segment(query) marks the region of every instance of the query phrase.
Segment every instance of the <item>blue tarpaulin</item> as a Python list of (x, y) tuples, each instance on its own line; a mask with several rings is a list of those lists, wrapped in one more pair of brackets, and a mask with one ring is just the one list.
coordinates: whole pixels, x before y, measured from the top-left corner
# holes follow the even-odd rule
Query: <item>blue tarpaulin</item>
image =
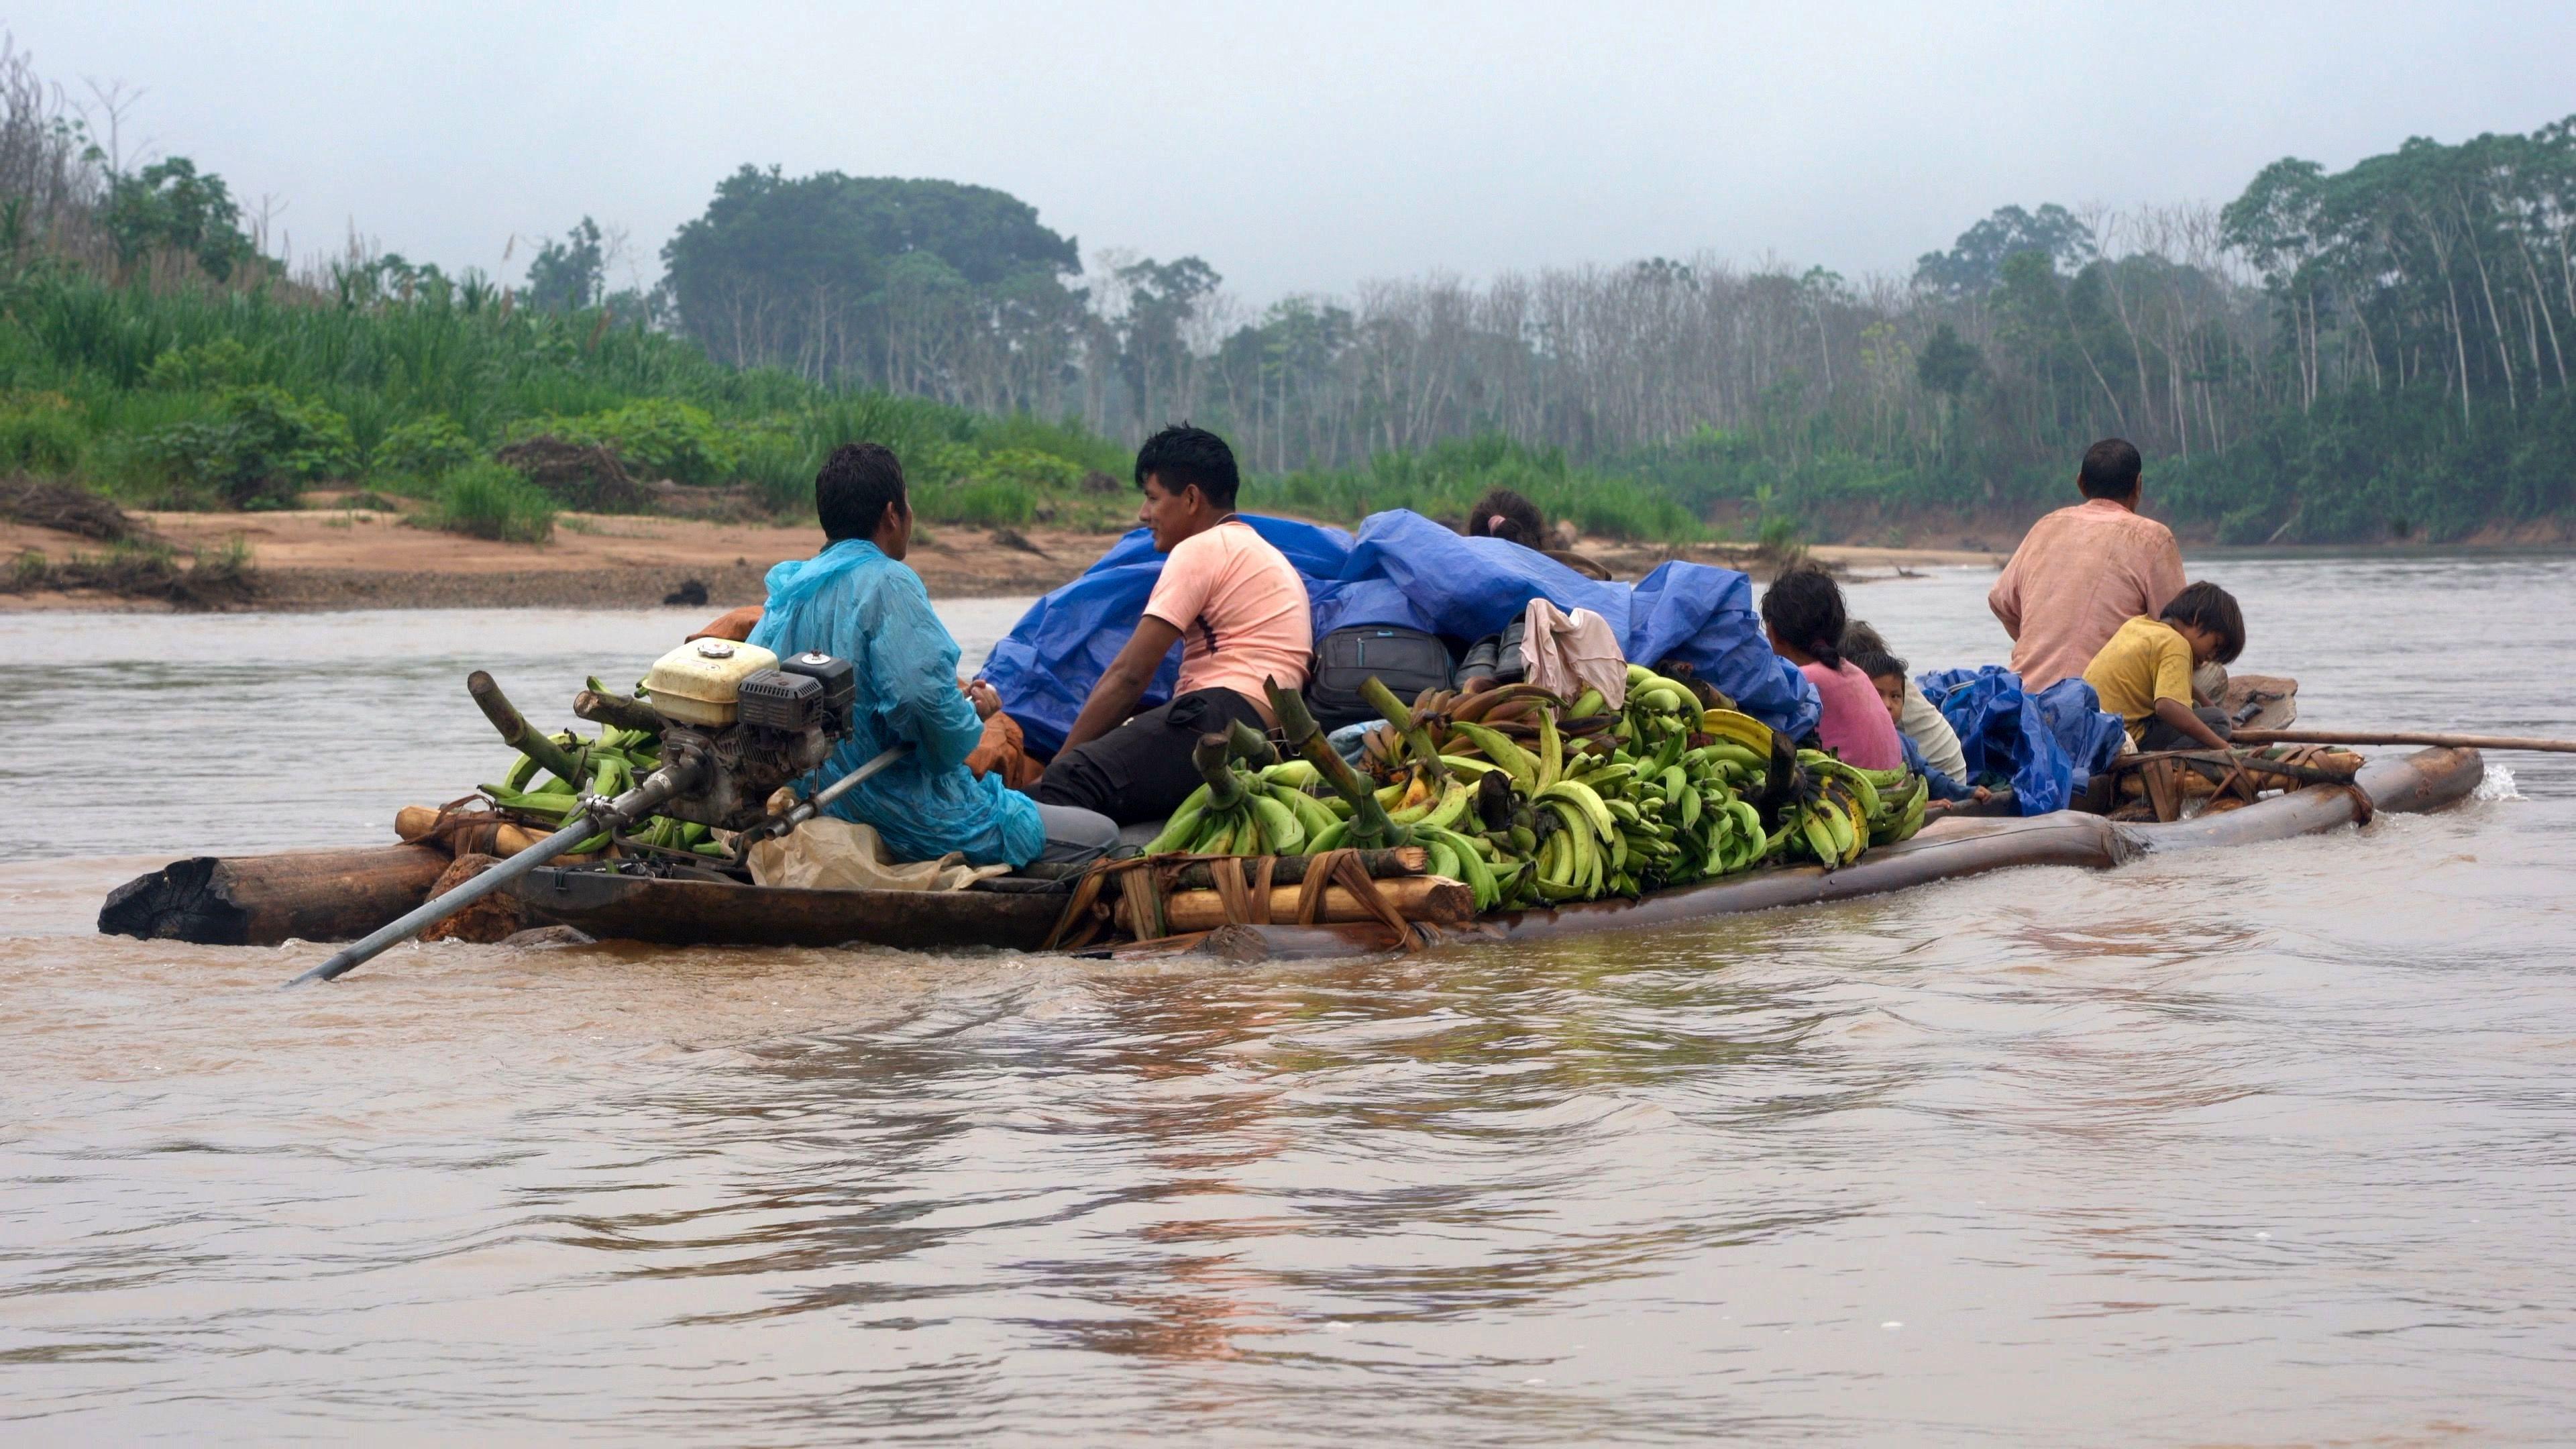
[(2124, 732), (2119, 717), (2101, 711), (2093, 688), (2079, 677), (2059, 681), (2034, 697), (2023, 691), (2018, 675), (2000, 665), (1924, 673), (1917, 681), (1959, 735), (1969, 782), (2000, 778), (2011, 783), (2022, 815), (2037, 815), (2062, 808), (2117, 756)]
[[(978, 675), (994, 686), (1005, 708), (1021, 726), (1028, 748), (1044, 756), (1060, 747), (1089, 693), (1133, 633), (1165, 559), (1153, 548), (1150, 530), (1141, 528), (1129, 531), (1081, 576), (1040, 598), (995, 647)], [(1338, 528), (1248, 514), (1242, 517), (1309, 579), (1310, 595), (1317, 581), (1337, 577), (1351, 550), (1351, 536)], [(1175, 648), (1140, 701), (1140, 709), (1168, 701), (1177, 678), (1180, 650)]]
[[(1565, 609), (1588, 608), (1605, 617), (1634, 661), (1680, 660), (1754, 716), (1801, 735), (1813, 728), (1820, 710), (1814, 687), (1765, 645), (1746, 577), (1737, 571), (1669, 561), (1636, 586), (1592, 580), (1539, 553), (1496, 539), (1471, 539), (1406, 509), (1366, 519), (1357, 537), (1331, 527), (1248, 514), (1243, 517), (1306, 577), (1317, 638), (1339, 627), (1401, 625), (1466, 643), (1501, 630), (1539, 596)], [(1044, 755), (1058, 748), (1092, 687), (1131, 635), (1162, 566), (1146, 530), (1128, 533), (1082, 576), (1038, 600), (994, 650), (982, 671), (1022, 730), (1031, 749)], [(1147, 707), (1168, 698), (1177, 674), (1177, 648), (1142, 701)]]

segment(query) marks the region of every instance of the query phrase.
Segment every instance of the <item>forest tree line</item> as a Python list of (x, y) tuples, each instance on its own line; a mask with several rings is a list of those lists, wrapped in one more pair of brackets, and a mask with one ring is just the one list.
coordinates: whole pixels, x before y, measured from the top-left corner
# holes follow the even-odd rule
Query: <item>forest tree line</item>
[(1463, 279), (1444, 276), (1368, 282), (1346, 296), (1291, 296), (1251, 312), (1206, 259), (1083, 250), (1017, 197), (969, 184), (740, 168), (659, 251), (660, 278), (643, 284), (619, 236), (589, 218), (536, 248), (524, 279), (507, 285), (359, 248), (289, 278), (224, 182), (176, 156), (135, 164), (103, 144), (97, 113), (66, 107), (17, 54), (0, 67), (0, 244), (69, 258), (128, 287), (208, 286), (385, 313), (456, 298), (692, 342), (715, 362), (837, 392), (882, 390), (984, 415), (1061, 420), (1119, 442), (1184, 416), (1227, 432), (1254, 469), (1293, 482), (1292, 495), (1377, 500), (1464, 460), (1512, 458), (1578, 492), (1599, 477), (1623, 478), (1698, 518), (1734, 510), (1851, 530), (1895, 519), (2011, 515), (2056, 498), (2084, 444), (2116, 432), (2148, 452), (2162, 506), (2233, 541), (2440, 536), (2576, 512), (2576, 414), (2565, 356), (2576, 336), (2576, 120), (2449, 145), (2419, 138), (2337, 173), (2295, 158), (2273, 163), (2227, 204), (2134, 210), (2002, 207), (1903, 275), (1849, 279), (1818, 267), (1740, 266), (1714, 254)]
[(1582, 462), (1658, 476), (1695, 500), (1904, 512), (2014, 509), (2058, 491), (2069, 460), (2094, 437), (2125, 434), (2157, 460), (2175, 505), (2234, 540), (2460, 534), (2484, 523), (2563, 515), (2576, 497), (2576, 420), (2565, 353), (2576, 344), (2576, 117), (2524, 135), (2485, 135), (2452, 146), (2419, 138), (2339, 172), (2293, 158), (2265, 167), (2232, 202), (2135, 210), (2002, 207), (1902, 276), (1849, 279), (1820, 268), (1742, 267), (1714, 254), (1500, 275), (1377, 280), (1345, 296), (1289, 296), (1250, 316), (1205, 259), (1080, 253), (1025, 205), (984, 187), (742, 170), (669, 245), (657, 317), (737, 365), (773, 365), (986, 410), (1077, 417), (1092, 430), (1131, 441), (1177, 416), (1225, 429), (1256, 467), (1274, 473), (1363, 469), (1374, 458), (1492, 432)]

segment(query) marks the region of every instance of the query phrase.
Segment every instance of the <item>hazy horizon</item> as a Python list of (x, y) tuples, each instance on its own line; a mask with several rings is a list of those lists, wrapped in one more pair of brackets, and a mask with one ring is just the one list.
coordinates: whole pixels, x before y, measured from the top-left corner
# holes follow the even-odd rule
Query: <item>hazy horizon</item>
[(412, 259), (519, 279), (536, 237), (561, 234), (586, 213), (631, 239), (612, 286), (659, 276), (659, 247), (739, 164), (951, 179), (1009, 190), (1084, 248), (1204, 257), (1250, 305), (1397, 276), (1505, 271), (1706, 252), (1868, 273), (1901, 272), (1999, 205), (2225, 202), (2266, 162), (2294, 153), (2338, 168), (2407, 139), (2525, 130), (2576, 111), (2563, 57), (2576, 51), (2576, 10), (2521, 4), (2447, 14), (2405, 7), (2280, 7), (2260, 15), (2167, 6), (2152, 24), (2009, 5), (1964, 18), (1866, 6), (1828, 17), (1751, 8), (1612, 6), (1567, 22), (1534, 8), (1304, 6), (1286, 13), (1156, 15), (1154, 6), (948, 8), (799, 16), (783, 7), (561, 6), (536, 14), (471, 3), (364, 16), (306, 3), (240, 11), (92, 4), (0, 18), (41, 72), (84, 102), (89, 79), (142, 92), (127, 118), (126, 150), (184, 154), (225, 177), (250, 214), (269, 196), (298, 260), (338, 248), (350, 229)]

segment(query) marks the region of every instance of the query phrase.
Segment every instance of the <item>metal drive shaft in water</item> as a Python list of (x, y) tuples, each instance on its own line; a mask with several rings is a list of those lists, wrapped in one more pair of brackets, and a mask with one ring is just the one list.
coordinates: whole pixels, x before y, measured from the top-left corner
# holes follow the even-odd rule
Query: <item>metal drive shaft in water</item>
[[(555, 833), (339, 951), (324, 962), (290, 981), (288, 986), (337, 978), (378, 954), (515, 881), (604, 830), (621, 829), (650, 814), (663, 803), (686, 791), (700, 766), (695, 759), (676, 762), (648, 776), (633, 789), (611, 801), (592, 801)], [(766, 834), (782, 834), (809, 819), (851, 789), (910, 753), (911, 745), (897, 743), (786, 813), (745, 831), (744, 846)]]
[(285, 984), (290, 987), (308, 982), (333, 980), (376, 955), (504, 887), (603, 831), (621, 828), (653, 812), (654, 808), (684, 791), (698, 767), (695, 760), (658, 769), (633, 789), (607, 802), (594, 797), (557, 832), (335, 953), (327, 960)]

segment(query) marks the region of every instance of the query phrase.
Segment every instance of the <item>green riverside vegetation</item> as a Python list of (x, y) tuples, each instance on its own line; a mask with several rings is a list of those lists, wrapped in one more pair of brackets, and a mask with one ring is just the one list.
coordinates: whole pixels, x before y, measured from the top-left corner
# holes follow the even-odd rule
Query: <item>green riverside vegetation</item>
[(1239, 326), (1207, 261), (1119, 256), (1092, 262), (1007, 193), (953, 182), (738, 170), (662, 250), (662, 282), (618, 293), (605, 286), (614, 234), (588, 218), (539, 249), (520, 287), (361, 249), (293, 276), (248, 233), (225, 180), (178, 157), (119, 167), (15, 48), (0, 47), (0, 472), (70, 480), (137, 507), (261, 510), (328, 486), (419, 499), (415, 518), (499, 538), (544, 538), (558, 507), (807, 519), (812, 472), (833, 444), (879, 440), (902, 455), (926, 520), (967, 527), (1123, 527), (1134, 443), (1182, 417), (1227, 434), (1248, 466), (1247, 504), (1343, 522), (1399, 505), (1455, 521), (1485, 488), (1511, 486), (1592, 537), (1679, 541), (1717, 535), (1904, 541), (1911, 530), (2010, 528), (2069, 497), (2075, 461), (2094, 438), (2127, 435), (2147, 453), (2151, 506), (2187, 529), (2231, 543), (2440, 540), (2576, 521), (2576, 120), (2448, 145), (2418, 138), (2338, 172), (2292, 158), (2271, 165), (2228, 205), (2094, 214), (2004, 206), (1901, 277), (1852, 282), (1819, 268), (1742, 270), (1715, 258), (1372, 285), (1355, 299), (1287, 297)]

